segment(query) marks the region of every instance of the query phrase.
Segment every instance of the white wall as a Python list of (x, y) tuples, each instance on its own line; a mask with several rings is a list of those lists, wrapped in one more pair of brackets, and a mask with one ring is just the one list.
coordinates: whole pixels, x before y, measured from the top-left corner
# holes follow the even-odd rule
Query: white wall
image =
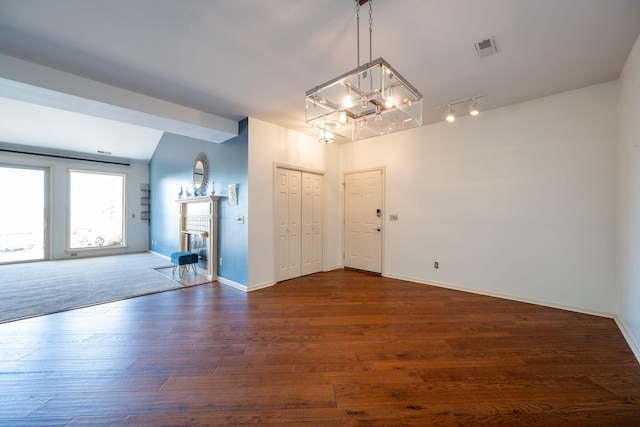
[(338, 223), (340, 218), (340, 209), (339, 146), (320, 144), (316, 138), (249, 117), (249, 213), (247, 218), (249, 234), (249, 264), (248, 285), (249, 290), (273, 284), (275, 279), (274, 252), (275, 235), (274, 230), (274, 194), (273, 177), (275, 164), (288, 165), (325, 172), (324, 249), (323, 265), (326, 271), (341, 266), (341, 260), (339, 248), (340, 242)]
[[(631, 120), (631, 111), (638, 110), (638, 49), (637, 45), (620, 82), (622, 88), (619, 156), (627, 162), (616, 181), (616, 147), (618, 128), (618, 80), (485, 112), (476, 118), (461, 118), (452, 124), (438, 123), (408, 131), (339, 146), (322, 146), (314, 138), (255, 119), (249, 119), (249, 289), (274, 283), (273, 167), (277, 163), (326, 171), (325, 270), (342, 266), (342, 172), (385, 166), (384, 275), (611, 316), (619, 312), (637, 338), (640, 331), (640, 316), (634, 308), (640, 297), (640, 269), (631, 260), (638, 259), (640, 227), (640, 180), (638, 152), (638, 125)], [(621, 227), (618, 231), (620, 263), (620, 309), (616, 273), (616, 182), (621, 195), (635, 193), (619, 203)], [(397, 222), (387, 221), (391, 212), (400, 215)], [(635, 157), (624, 152), (626, 140)], [(440, 269), (433, 269), (433, 261), (439, 261)]]
[(620, 93), (618, 111), (619, 126), (618, 131), (618, 219), (617, 237), (618, 279), (620, 293), (618, 315), (627, 337), (632, 343), (636, 356), (640, 361), (640, 121), (637, 116), (640, 109), (640, 37), (636, 42), (620, 77)]
[[(50, 259), (65, 259), (70, 258), (70, 254), (67, 250), (68, 210), (68, 173), (70, 169), (126, 174), (126, 194), (125, 207), (126, 211), (127, 247), (123, 248), (102, 248), (98, 249), (73, 251), (78, 257), (111, 255), (142, 252), (148, 250), (149, 233), (148, 228), (148, 221), (140, 219), (140, 183), (148, 183), (148, 167), (147, 163), (131, 162), (131, 166), (113, 165), (82, 161), (0, 152), (0, 164), (11, 165), (25, 165), (49, 168), (49, 186), (50, 192), (49, 203), (50, 219), (49, 228), (50, 232), (49, 253)], [(131, 214), (135, 214), (135, 218), (131, 218)], [(15, 187), (20, 191), (19, 185)]]
[[(386, 165), (385, 223), (384, 230), (385, 245), (383, 275), (421, 282), (432, 283), (602, 314), (611, 315), (616, 312), (617, 293), (615, 281), (615, 155), (617, 82), (611, 82), (485, 112), (475, 118), (462, 118), (451, 124), (441, 123), (341, 146), (342, 172)], [(400, 215), (397, 222), (387, 221), (391, 212)], [(438, 260), (440, 269), (433, 269), (433, 262)]]

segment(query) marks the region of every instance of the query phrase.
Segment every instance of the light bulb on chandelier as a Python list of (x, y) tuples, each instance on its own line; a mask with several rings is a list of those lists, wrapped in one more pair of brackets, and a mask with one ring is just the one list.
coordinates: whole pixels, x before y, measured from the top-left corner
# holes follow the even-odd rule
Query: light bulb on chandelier
[(334, 131), (337, 127), (336, 123), (328, 122), (323, 123), (319, 129), (320, 133), (319, 134), (319, 141), (324, 144), (329, 144), (335, 142), (335, 136)]
[(344, 106), (344, 108), (349, 108), (353, 107), (354, 103), (353, 102), (352, 97), (349, 93), (349, 95), (345, 95), (343, 104)]
[(373, 119), (377, 122), (381, 122), (382, 120), (381, 107), (380, 105), (376, 105), (376, 110), (375, 119)]
[(392, 96), (389, 96), (385, 101), (385, 108), (387, 108), (388, 109), (393, 107), (393, 104), (394, 100)]

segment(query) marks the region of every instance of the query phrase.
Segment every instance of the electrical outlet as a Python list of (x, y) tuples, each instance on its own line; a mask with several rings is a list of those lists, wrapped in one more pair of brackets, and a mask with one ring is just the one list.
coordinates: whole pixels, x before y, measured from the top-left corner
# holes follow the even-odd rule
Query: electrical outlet
[(222, 266), (223, 264), (223, 259), (221, 256), (219, 259), (219, 265)]
[(389, 221), (398, 221), (398, 214), (390, 214), (389, 217)]
[(437, 269), (439, 268), (439, 262), (435, 261), (434, 264), (434, 268)]

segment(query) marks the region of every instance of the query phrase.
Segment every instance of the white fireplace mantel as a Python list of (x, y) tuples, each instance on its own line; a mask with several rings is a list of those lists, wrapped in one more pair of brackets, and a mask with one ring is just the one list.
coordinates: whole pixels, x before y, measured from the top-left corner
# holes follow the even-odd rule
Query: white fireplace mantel
[(217, 239), (218, 207), (219, 196), (202, 196), (175, 200), (179, 205), (179, 228), (178, 233), (180, 244), (180, 251), (184, 251), (189, 250), (189, 234), (198, 234), (206, 239), (207, 278), (211, 280), (217, 280)]

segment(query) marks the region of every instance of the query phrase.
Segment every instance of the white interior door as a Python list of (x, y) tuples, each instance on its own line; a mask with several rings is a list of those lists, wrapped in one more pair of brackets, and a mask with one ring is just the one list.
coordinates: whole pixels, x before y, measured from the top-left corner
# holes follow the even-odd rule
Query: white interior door
[(323, 251), (323, 245), (322, 238), (323, 234), (322, 189), (322, 176), (317, 174), (302, 172), (302, 182), (303, 190), (301, 215), (302, 233), (302, 275), (311, 274), (322, 271)]
[(365, 172), (349, 173), (345, 175), (345, 246), (344, 263), (345, 267), (352, 268), (378, 273), (382, 273), (382, 220), (383, 216), (382, 195), (383, 171), (379, 169)]
[(276, 280), (280, 281), (301, 276), (300, 256), (301, 252), (301, 242), (300, 238), (301, 230), (300, 222), (301, 218), (301, 172), (281, 168), (277, 168), (276, 177), (277, 196), (276, 205), (277, 240), (277, 265)]

